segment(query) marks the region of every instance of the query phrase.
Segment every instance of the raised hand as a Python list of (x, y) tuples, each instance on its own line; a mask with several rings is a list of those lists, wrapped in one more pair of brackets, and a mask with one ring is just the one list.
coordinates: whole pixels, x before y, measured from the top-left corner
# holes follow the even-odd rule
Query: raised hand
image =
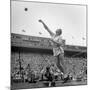
[(51, 36), (55, 34), (48, 28), (48, 27), (41, 19), (39, 20), (38, 21), (43, 24), (44, 28), (48, 31)]
[(37, 21), (42, 22), (43, 22), (41, 19)]

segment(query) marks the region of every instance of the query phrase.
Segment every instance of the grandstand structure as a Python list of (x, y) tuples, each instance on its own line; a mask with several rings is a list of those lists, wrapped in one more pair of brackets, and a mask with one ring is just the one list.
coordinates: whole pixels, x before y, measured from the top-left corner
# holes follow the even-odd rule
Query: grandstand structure
[[(52, 51), (53, 47), (52, 46), (49, 38), (37, 37), (33, 36), (29, 36), (23, 35), (12, 33), (11, 36), (11, 73), (13, 73), (16, 69), (15, 70), (16, 65), (18, 67), (22, 67), (22, 65), (25, 69), (29, 63), (30, 64), (30, 68), (35, 71), (39, 73), (43, 67), (47, 65), (49, 62), (49, 64), (55, 62), (55, 58), (56, 59), (53, 55), (53, 49)], [(86, 79), (87, 79), (86, 75), (87, 69), (87, 47), (81, 46), (67, 45), (65, 44), (65, 40), (63, 40), (64, 46), (65, 55), (65, 59), (64, 61), (66, 65), (67, 69), (67, 72), (71, 74), (72, 74), (75, 79), (81, 77), (82, 77)], [(18, 65), (17, 61), (18, 61), (21, 60), (22, 62), (23, 63), (19, 62), (19, 63), (21, 66)]]

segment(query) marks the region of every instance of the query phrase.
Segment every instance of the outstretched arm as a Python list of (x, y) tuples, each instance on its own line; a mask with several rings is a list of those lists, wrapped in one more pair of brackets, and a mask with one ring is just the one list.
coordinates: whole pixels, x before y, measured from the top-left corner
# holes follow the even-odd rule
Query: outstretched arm
[(59, 40), (53, 40), (55, 39), (51, 38), (51, 41), (58, 46), (63, 46), (64, 44), (62, 38), (57, 39)]
[(54, 34), (48, 27), (42, 20), (39, 20), (39, 22), (43, 24), (44, 28), (48, 31), (51, 36), (55, 35)]
[(58, 46), (61, 46), (62, 44), (62, 42), (58, 42), (53, 40), (53, 39), (50, 40)]

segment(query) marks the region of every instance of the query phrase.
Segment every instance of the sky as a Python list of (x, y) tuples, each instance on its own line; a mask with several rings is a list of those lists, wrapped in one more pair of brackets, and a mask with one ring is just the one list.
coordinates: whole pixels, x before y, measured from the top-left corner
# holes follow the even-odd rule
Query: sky
[[(66, 44), (71, 45), (87, 46), (86, 45), (86, 6), (80, 5), (76, 5), (60, 4), (44, 3), (28, 2), (12, 1), (11, 2), (11, 32), (14, 33), (26, 35), (32, 36), (36, 36), (50, 38), (50, 37), (49, 33), (45, 30), (42, 24), (37, 21), (40, 19), (42, 19), (50, 29), (50, 30), (54, 32), (57, 30), (55, 29), (61, 28), (63, 32), (62, 35), (63, 39), (67, 40), (66, 41)], [(25, 11), (25, 9), (26, 8), (29, 10)]]

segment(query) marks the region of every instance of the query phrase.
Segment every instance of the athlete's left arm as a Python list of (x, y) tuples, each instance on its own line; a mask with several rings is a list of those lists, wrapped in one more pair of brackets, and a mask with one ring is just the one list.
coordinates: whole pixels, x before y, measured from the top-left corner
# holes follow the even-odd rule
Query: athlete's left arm
[(62, 44), (62, 40), (56, 41), (52, 39), (51, 40), (51, 41), (59, 46), (63, 45)]

